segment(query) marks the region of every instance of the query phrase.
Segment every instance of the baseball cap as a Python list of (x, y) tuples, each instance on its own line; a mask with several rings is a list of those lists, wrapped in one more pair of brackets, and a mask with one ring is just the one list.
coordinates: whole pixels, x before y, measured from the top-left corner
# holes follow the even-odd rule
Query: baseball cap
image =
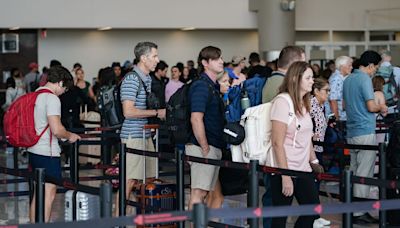
[(35, 62), (31, 62), (29, 65), (29, 69), (32, 69), (37, 68), (40, 66)]
[(237, 65), (241, 63), (239, 62), (246, 60), (246, 58), (242, 56), (233, 56), (232, 60), (232, 64)]

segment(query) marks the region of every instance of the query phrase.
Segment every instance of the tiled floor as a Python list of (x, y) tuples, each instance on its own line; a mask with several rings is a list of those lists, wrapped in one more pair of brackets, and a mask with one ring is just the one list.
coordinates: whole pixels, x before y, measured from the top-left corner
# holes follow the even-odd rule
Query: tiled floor
[[(28, 211), (29, 209), (28, 196), (21, 196), (17, 197), (0, 197), (0, 225), (10, 224), (14, 224), (18, 223), (23, 224), (28, 223)], [(57, 194), (53, 208), (51, 221), (64, 221), (64, 194)], [(225, 208), (234, 207), (244, 207), (246, 204), (246, 195), (239, 195), (235, 196), (226, 197), (223, 207)], [(28, 191), (27, 183), (21, 183), (19, 184), (0, 184), (0, 192), (21, 191)], [(12, 154), (0, 151), (0, 166), (13, 167)], [(323, 217), (332, 221), (332, 225), (329, 227), (341, 227), (341, 215), (324, 215)], [(325, 189), (329, 192), (338, 192), (338, 184), (332, 183), (321, 185), (321, 189)], [(225, 220), (221, 222), (244, 226), (245, 221), (238, 219), (233, 220)], [(91, 171), (81, 171), (80, 175), (84, 176), (97, 175), (100, 171), (93, 170)], [(98, 187), (102, 181), (92, 181), (90, 182), (82, 182), (82, 184), (86, 184)], [(336, 202), (336, 200), (328, 197), (321, 197), (322, 202), (325, 203)], [(289, 218), (287, 227), (293, 227), (296, 218)], [(21, 168), (26, 167), (25, 159), (21, 157), (19, 167)], [(0, 179), (11, 179), (15, 177), (7, 175), (0, 174)], [(378, 227), (377, 225), (365, 226), (360, 226), (354, 225), (354, 227)], [(260, 189), (260, 200), (263, 193), (263, 186)], [(187, 188), (186, 193), (186, 199), (189, 195), (189, 191)], [(376, 191), (372, 194), (377, 195)]]

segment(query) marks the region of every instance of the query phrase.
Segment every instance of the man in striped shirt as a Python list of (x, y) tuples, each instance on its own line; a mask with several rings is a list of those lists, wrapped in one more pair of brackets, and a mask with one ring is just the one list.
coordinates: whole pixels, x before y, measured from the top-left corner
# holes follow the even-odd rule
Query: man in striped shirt
[[(151, 139), (149, 129), (146, 133), (145, 145), (143, 145), (143, 126), (148, 123), (147, 117), (157, 117), (161, 119), (165, 119), (165, 109), (156, 109), (148, 110), (146, 104), (146, 94), (151, 92), (151, 78), (149, 72), (154, 71), (159, 59), (156, 44), (149, 42), (140, 42), (135, 47), (134, 52), (138, 63), (133, 70), (126, 75), (121, 85), (121, 100), (125, 119), (122, 127), (120, 136), (122, 143), (125, 143), (127, 148), (151, 151), (155, 150)], [(145, 174), (143, 173), (145, 156), (141, 156), (127, 153), (126, 162), (126, 176), (127, 180), (126, 189), (126, 197), (129, 199), (130, 194), (143, 178)], [(155, 158), (146, 157), (146, 178), (150, 178), (155, 177)], [(118, 216), (118, 207), (116, 213)]]

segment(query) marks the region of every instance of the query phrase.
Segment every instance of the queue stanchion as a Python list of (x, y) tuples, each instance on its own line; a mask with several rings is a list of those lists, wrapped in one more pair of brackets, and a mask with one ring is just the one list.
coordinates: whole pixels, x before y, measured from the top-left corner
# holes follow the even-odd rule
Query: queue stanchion
[[(258, 207), (259, 197), (259, 192), (258, 175), (257, 168), (258, 164), (258, 160), (252, 160), (250, 161), (249, 180), (249, 189), (247, 202), (247, 206), (250, 207)], [(248, 223), (250, 226), (250, 228), (258, 228), (259, 224), (259, 219), (255, 218), (250, 218), (252, 219), (248, 219)]]
[(112, 217), (112, 188), (110, 183), (102, 183), (100, 187), (100, 191), (101, 207), (101, 217), (104, 218), (108, 217)]
[(79, 148), (79, 143), (77, 140), (74, 144), (72, 154), (71, 152), (70, 159), (70, 173), (71, 181), (74, 183), (78, 184), (79, 182), (78, 168), (79, 164), (78, 160)]
[(18, 147), (14, 147), (13, 150), (13, 167), (14, 169), (18, 169), (18, 159), (19, 149)]
[[(184, 211), (185, 198), (184, 185), (184, 170), (185, 166), (184, 159), (184, 150), (181, 148), (177, 148), (176, 151), (176, 162), (177, 174), (176, 178), (177, 188), (177, 209), (180, 211)], [(178, 223), (179, 228), (183, 228), (185, 223), (184, 224), (184, 221)]]
[[(347, 169), (343, 172), (343, 174), (342, 179), (343, 177), (342, 183), (344, 186), (344, 203), (351, 203), (352, 199), (352, 195), (353, 189), (351, 178), (353, 174), (353, 172)], [(343, 220), (342, 218), (343, 224), (341, 225), (345, 228), (352, 228), (352, 218), (353, 214), (351, 213), (346, 213), (344, 214), (343, 215)]]
[(38, 223), (44, 223), (45, 221), (45, 206), (44, 208), (45, 202), (45, 195), (44, 197), (45, 191), (45, 169), (43, 168), (36, 168), (35, 171), (36, 186), (35, 187), (35, 222)]
[(118, 195), (119, 193), (119, 216), (125, 216), (126, 212), (126, 157), (125, 144), (121, 142), (120, 152), (119, 159), (119, 185), (120, 189)]
[[(386, 180), (387, 176), (386, 171), (386, 144), (384, 143), (379, 143), (379, 178), (382, 180)], [(386, 227), (387, 216), (386, 211), (387, 210), (380, 210), (379, 213), (379, 227), (381, 228)], [(386, 198), (386, 189), (384, 186), (380, 186), (379, 189), (379, 199), (381, 200), (385, 200)]]
[(193, 205), (193, 212), (192, 219), (194, 224), (194, 228), (206, 228), (208, 224), (208, 211), (206, 205), (202, 203), (198, 203)]

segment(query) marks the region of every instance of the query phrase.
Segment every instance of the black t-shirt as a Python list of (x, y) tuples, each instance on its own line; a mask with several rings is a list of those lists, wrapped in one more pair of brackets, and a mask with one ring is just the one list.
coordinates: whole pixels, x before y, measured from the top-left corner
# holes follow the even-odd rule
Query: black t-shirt
[(248, 72), (248, 79), (254, 77), (254, 75), (258, 74), (260, 75), (268, 78), (271, 74), (272, 73), (272, 69), (266, 66), (258, 65), (251, 67), (250, 68)]

